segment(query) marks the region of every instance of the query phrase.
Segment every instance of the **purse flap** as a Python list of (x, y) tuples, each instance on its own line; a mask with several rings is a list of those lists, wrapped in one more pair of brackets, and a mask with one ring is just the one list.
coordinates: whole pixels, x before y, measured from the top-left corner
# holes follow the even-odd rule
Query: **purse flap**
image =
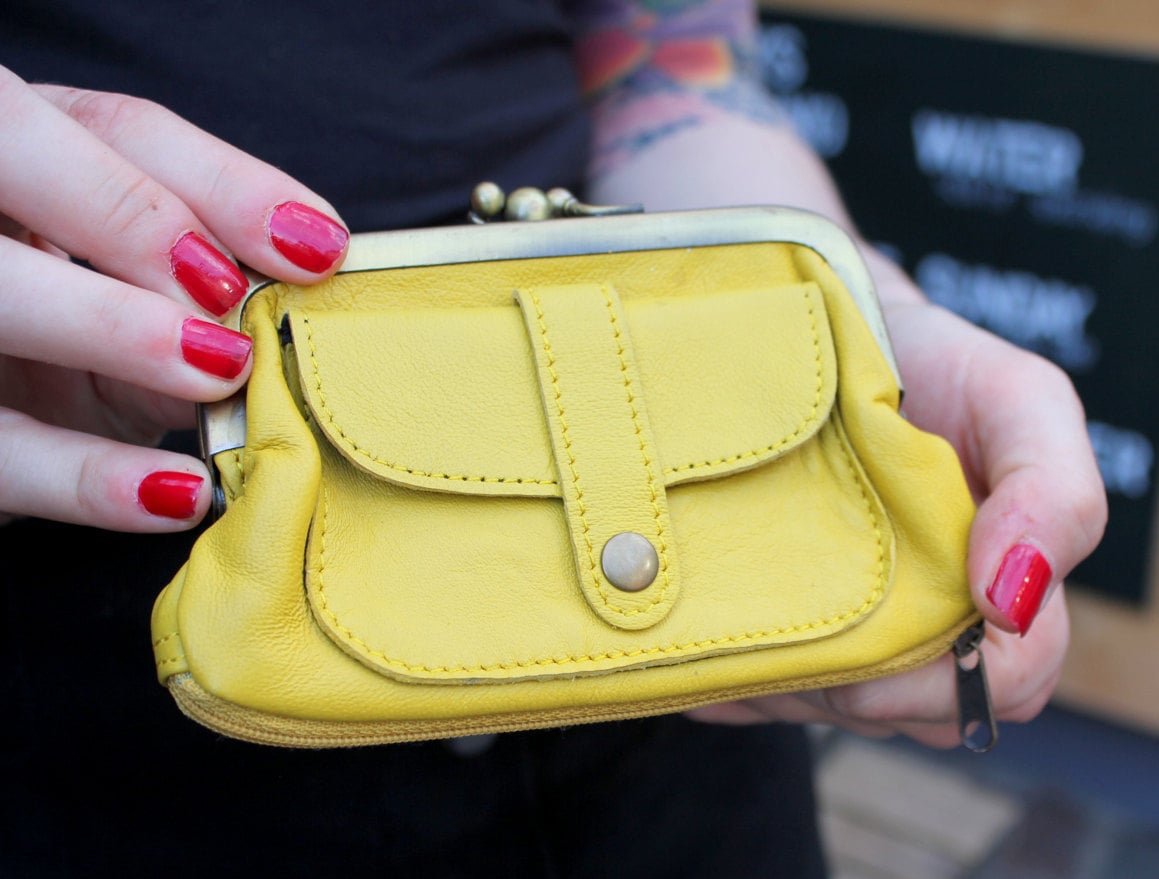
[[(332, 445), (358, 467), (375, 477), (417, 489), (502, 496), (560, 497), (561, 491), (531, 345), (519, 307), (508, 291), (504, 305), (467, 307), (420, 303), (407, 307), (361, 311), (294, 308), (289, 312), (302, 394), (316, 423)], [(654, 436), (660, 480), (667, 486), (724, 475), (767, 462), (795, 448), (815, 433), (833, 405), (837, 375), (831, 339), (821, 292), (810, 282), (698, 295), (638, 296), (619, 290)]]

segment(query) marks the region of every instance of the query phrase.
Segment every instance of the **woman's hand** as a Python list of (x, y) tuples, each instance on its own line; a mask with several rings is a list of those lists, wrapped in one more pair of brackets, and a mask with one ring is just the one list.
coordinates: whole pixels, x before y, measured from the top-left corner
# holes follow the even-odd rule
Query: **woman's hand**
[[(909, 282), (892, 276), (882, 290), (890, 330), (906, 389), (906, 414), (915, 425), (948, 438), (958, 452), (979, 506), (971, 533), (967, 568), (976, 604), (988, 622), (983, 651), (997, 720), (1029, 721), (1046, 705), (1060, 675), (1070, 632), (1061, 580), (1098, 545), (1107, 518), (1106, 499), (1085, 428), (1084, 413), (1070, 381), (1059, 368), (963, 321), (901, 286)], [(902, 733), (932, 746), (951, 746), (959, 741), (952, 657), (895, 677), (815, 692), (764, 697), (692, 711), (697, 719), (731, 724), (782, 720), (834, 724), (866, 735), (883, 736)]]
[(349, 236), (325, 201), (277, 170), (229, 146), (153, 103), (124, 96), (29, 84), (0, 67), (0, 514), (30, 515), (127, 531), (168, 531), (192, 527), (210, 506), (207, 468), (197, 459), (151, 447), (169, 430), (193, 426), (193, 402), (221, 399), (237, 390), (249, 374), (250, 341), (215, 322), (241, 299), (248, 285), (234, 258), (263, 274), (296, 283), (315, 282), (339, 267)]
[[(1069, 637), (1061, 580), (1098, 544), (1107, 518), (1105, 496), (1088, 439), (1083, 412), (1069, 379), (1059, 369), (931, 305), (895, 265), (867, 249), (867, 258), (883, 302), (906, 388), (906, 414), (917, 426), (950, 439), (961, 457), (979, 506), (969, 546), (968, 571), (977, 605), (990, 624), (983, 649), (998, 718), (1027, 721), (1043, 707), (1057, 682)], [(825, 162), (800, 139), (755, 72), (759, 10), (746, 0), (676, 4), (660, 12), (629, 0), (580, 5), (575, 11), (582, 39), (577, 52), (577, 66), (593, 102), (594, 151), (587, 195), (595, 204), (642, 203), (651, 211), (750, 204), (793, 205), (825, 216), (857, 235)], [(807, 721), (833, 723), (877, 736), (903, 732), (929, 744), (950, 745), (959, 739), (951, 657), (928, 667), (884, 680), (811, 693), (760, 698), (696, 710), (691, 716), (720, 722)]]
[[(906, 389), (906, 414), (913, 424), (949, 439), (959, 454), (979, 507), (969, 546), (968, 571), (977, 606), (990, 623), (983, 647), (995, 712), (1000, 719), (1027, 721), (1047, 703), (1059, 676), (1070, 633), (1060, 582), (1099, 543), (1106, 520), (1106, 498), (1087, 434), (1083, 410), (1069, 378), (1057, 367), (932, 305), (893, 263), (867, 250), (867, 258), (881, 298)], [(597, 180), (589, 197), (600, 203), (641, 202), (653, 210), (750, 203), (756, 201), (802, 207), (831, 218), (858, 238), (824, 164), (789, 130), (740, 118), (715, 116), (711, 126), (685, 128), (663, 140), (651, 140), (639, 156)], [(787, 721), (833, 723), (873, 736), (902, 732), (929, 744), (950, 745), (959, 740), (952, 660), (949, 656), (931, 666), (892, 678), (814, 693), (774, 696), (709, 707), (690, 713), (697, 719), (725, 722)], [(730, 160), (710, 163), (708, 171), (700, 171), (714, 146), (727, 142)]]

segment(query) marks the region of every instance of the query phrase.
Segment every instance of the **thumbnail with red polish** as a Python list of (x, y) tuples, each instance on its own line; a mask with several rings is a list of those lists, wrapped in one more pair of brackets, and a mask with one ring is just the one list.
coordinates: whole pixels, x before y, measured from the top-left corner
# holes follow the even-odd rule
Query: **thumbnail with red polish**
[(247, 289), (247, 281), (239, 267), (197, 233), (189, 232), (182, 236), (170, 250), (170, 263), (172, 274), (195, 302), (207, 311), (217, 316), (225, 314), (243, 297)]
[(1027, 544), (1019, 544), (1009, 550), (1000, 565), (994, 581), (987, 591), (987, 598), (1018, 630), (1021, 634), (1025, 635), (1039, 610), (1052, 578), (1051, 566), (1037, 549)]
[(181, 340), (181, 349), (183, 357), (187, 363), (219, 378), (232, 379), (239, 375), (245, 367), (252, 348), (252, 341), (249, 337), (221, 326), (215, 323), (188, 317), (182, 325)]
[(141, 482), (138, 488), (138, 503), (150, 514), (173, 519), (188, 519), (195, 515), (198, 497), (203, 480), (201, 476), (175, 471), (157, 471), (146, 476)]
[(349, 240), (349, 233), (338, 223), (314, 209), (297, 202), (286, 202), (277, 206), (270, 215), (268, 233), (272, 244), (279, 253), (296, 266), (314, 273), (322, 273), (332, 268), (342, 255)]

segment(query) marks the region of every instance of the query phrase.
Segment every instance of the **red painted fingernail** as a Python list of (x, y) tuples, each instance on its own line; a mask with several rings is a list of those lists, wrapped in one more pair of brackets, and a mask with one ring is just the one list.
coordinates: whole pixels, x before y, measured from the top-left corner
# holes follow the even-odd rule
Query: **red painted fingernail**
[(349, 240), (349, 233), (335, 221), (314, 209), (297, 202), (286, 202), (275, 207), (269, 218), (268, 233), (273, 246), (291, 263), (310, 272), (321, 273), (331, 269), (342, 255)]
[(201, 236), (189, 231), (179, 239), (170, 251), (170, 265), (173, 276), (185, 289), (196, 303), (218, 317), (230, 310), (244, 295), (248, 286), (245, 276), (235, 264)]
[(244, 369), (252, 348), (252, 341), (249, 337), (221, 326), (215, 323), (188, 317), (182, 325), (181, 340), (181, 351), (186, 362), (210, 374), (225, 379), (233, 379)]
[(200, 490), (204, 481), (202, 477), (192, 474), (174, 471), (159, 471), (148, 474), (141, 482), (138, 488), (138, 500), (141, 506), (151, 514), (173, 519), (190, 519), (195, 513)]
[(1002, 560), (994, 581), (987, 591), (987, 598), (1018, 630), (1024, 636), (1039, 610), (1052, 578), (1051, 566), (1037, 549), (1027, 544), (1019, 544), (1010, 549)]

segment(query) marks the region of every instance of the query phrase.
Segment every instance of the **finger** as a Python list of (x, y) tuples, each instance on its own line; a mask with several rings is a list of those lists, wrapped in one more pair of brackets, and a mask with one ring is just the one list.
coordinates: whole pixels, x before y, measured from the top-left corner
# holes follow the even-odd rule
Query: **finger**
[(86, 261), (104, 273), (185, 303), (191, 300), (210, 314), (223, 315), (243, 296), (249, 283), (237, 265), (211, 242), (209, 232), (181, 199), (59, 110), (7, 70), (0, 67), (0, 212), (72, 256)]
[(780, 694), (712, 705), (690, 710), (685, 713), (690, 719), (700, 722), (724, 725), (749, 725), (774, 722), (798, 724), (815, 724), (837, 726), (862, 736), (876, 738), (885, 738), (896, 734), (896, 729), (889, 725), (868, 723), (840, 715), (826, 707), (822, 701), (810, 701), (805, 694)]
[(4, 238), (0, 238), (0, 262), (6, 269), (0, 296), (0, 352), (16, 357), (94, 372), (187, 400), (206, 401), (221, 399), (236, 391), (248, 376), (252, 343), (247, 337), (200, 318), (176, 303)]
[(172, 452), (122, 444), (94, 436), (47, 425), (12, 410), (0, 409), (0, 511), (122, 531), (153, 532), (185, 530), (196, 524), (207, 512), (211, 501), (207, 469), (199, 460)]
[[(781, 694), (707, 706), (686, 712), (691, 719), (703, 722), (736, 725), (773, 722), (830, 724), (863, 736), (878, 738), (901, 734), (932, 747), (951, 748), (961, 743), (954, 659), (948, 655), (934, 663), (904, 674), (846, 686), (792, 694)], [(991, 709), (996, 721), (1026, 722), (1037, 716), (1046, 705), (1060, 676), (1067, 643), (1068, 621), (1061, 591), (1044, 609), (1039, 627), (1031, 637), (1021, 638), (991, 628), (982, 649), (991, 700)]]
[(1107, 515), (1106, 496), (1088, 436), (1082, 406), (1070, 380), (1060, 368), (971, 325), (942, 309), (921, 306), (894, 311), (900, 358), (922, 373), (922, 380), (911, 382), (906, 408), (913, 423), (943, 432), (960, 453), (971, 485), (980, 502), (971, 533), (967, 565), (976, 603), (990, 623), (1007, 631), (1025, 633), (1051, 590), (1100, 542)]
[(986, 381), (994, 402), (974, 417), (981, 466), (991, 491), (977, 511), (970, 538), (969, 569), (977, 603), (990, 621), (1007, 630), (1026, 634), (1051, 590), (1099, 543), (1107, 520), (1106, 496), (1086, 430), (1084, 412), (1069, 380), (1054, 366), (1019, 352), (1005, 358), (994, 358), (997, 370), (1017, 357), (1024, 361), (1007, 369), (1005, 383), (979, 376), (977, 381)]
[(69, 255), (64, 251), (40, 235), (32, 232), (7, 216), (0, 214), (0, 236), (11, 238), (25, 245), (61, 258), (69, 259)]
[[(1037, 715), (1046, 704), (1060, 675), (1068, 640), (1068, 621), (1063, 597), (1060, 592), (1043, 610), (1038, 627), (1032, 635), (1025, 638), (990, 628), (981, 649), (988, 683), (992, 710), (996, 719), (1024, 722)], [(931, 664), (899, 675), (807, 694), (841, 717), (864, 723), (888, 726), (902, 732), (939, 725), (957, 725), (958, 711), (954, 657), (947, 655)]]
[(62, 111), (80, 121), (87, 130), (181, 198), (242, 262), (266, 275), (298, 283), (312, 283), (336, 269), (344, 256), (350, 235), (330, 204), (283, 172), (231, 146), (156, 104), (123, 96), (38, 85), (40, 93)]

